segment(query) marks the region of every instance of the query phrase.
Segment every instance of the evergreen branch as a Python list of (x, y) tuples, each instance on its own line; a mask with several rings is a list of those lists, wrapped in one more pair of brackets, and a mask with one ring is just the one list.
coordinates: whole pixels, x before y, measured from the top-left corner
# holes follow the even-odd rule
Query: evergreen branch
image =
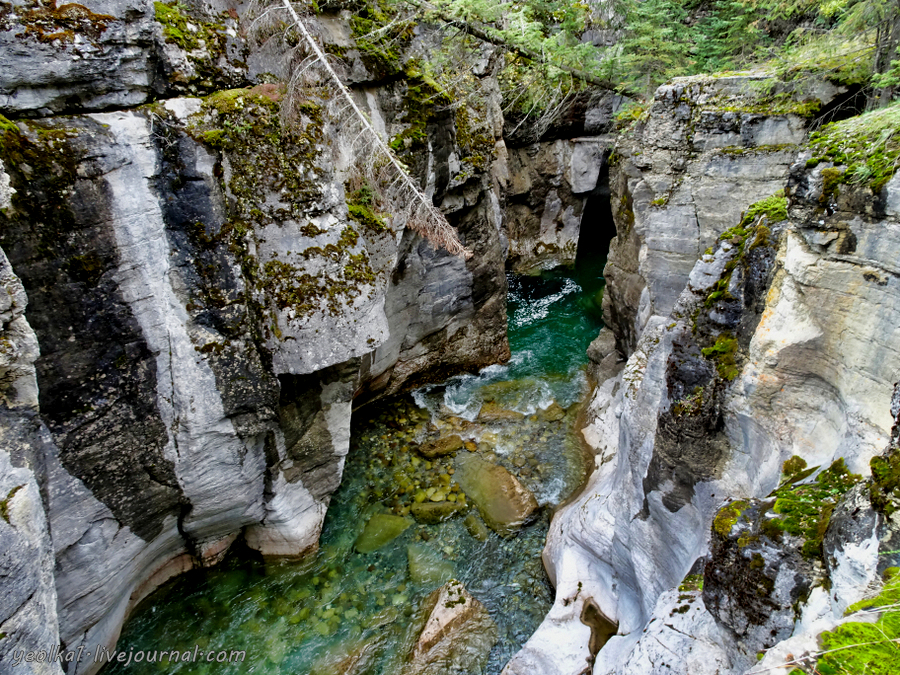
[(480, 40), (500, 47), (527, 60), (546, 65), (550, 65), (585, 82), (629, 98), (640, 98), (636, 92), (623, 88), (622, 84), (598, 77), (584, 70), (560, 63), (524, 46), (513, 43), (485, 26), (480, 26), (473, 22), (448, 15), (425, 0), (402, 0), (408, 4), (420, 10), (426, 11), (434, 15), (442, 22)]
[(456, 232), (432, 201), (415, 183), (403, 165), (372, 125), (367, 115), (360, 109), (348, 87), (342, 82), (325, 55), (291, 4), (290, 0), (282, 0), (282, 5), (287, 11), (309, 47), (365, 130), (369, 135), (378, 153), (382, 155), (397, 174), (403, 189), (418, 206), (411, 211), (407, 225), (437, 246), (442, 247), (453, 255), (460, 255), (467, 259), (472, 256), (472, 252), (461, 243)]

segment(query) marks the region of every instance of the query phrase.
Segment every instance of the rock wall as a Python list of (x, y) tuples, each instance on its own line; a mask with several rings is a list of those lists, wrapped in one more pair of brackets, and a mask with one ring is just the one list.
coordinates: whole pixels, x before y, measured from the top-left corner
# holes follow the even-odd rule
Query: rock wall
[(509, 177), (505, 215), (505, 228), (509, 242), (508, 267), (517, 273), (529, 273), (562, 265), (573, 265), (577, 254), (583, 216), (588, 199), (606, 190), (607, 158), (614, 142), (613, 130), (614, 116), (626, 99), (610, 94), (578, 98), (559, 113), (559, 123), (544, 130), (538, 122), (507, 123)]
[[(9, 453), (0, 475), (9, 515), (0, 525), (11, 545), (4, 565), (31, 570), (9, 598), (26, 601), (2, 607), (4, 664), (13, 648), (112, 647), (127, 613), (160, 583), (190, 567), (217, 563), (238, 536), (266, 555), (300, 555), (315, 547), (331, 493), (340, 482), (354, 396), (373, 397), (402, 390), (426, 379), (483, 366), (507, 356), (501, 220), (503, 164), (502, 117), (490, 90), (482, 99), (483, 110), (456, 111), (436, 103), (411, 107), (439, 92), (402, 59), (391, 65), (356, 47), (346, 15), (321, 15), (310, 24), (330, 50), (344, 54), (346, 80), (386, 138), (399, 139), (406, 158), (474, 254), (467, 262), (435, 249), (369, 197), (355, 177), (353, 137), (315, 81), (290, 90), (280, 85), (303, 56), (265, 32), (248, 36), (250, 18), (241, 4), (107, 3), (80, 5), (15, 4), (0, 14), (0, 114), (0, 158), (3, 162), (0, 242), (11, 264), (3, 267), (10, 299), (3, 313), (3, 390)], [(91, 673), (95, 665), (85, 662), (67, 672)], [(473, 160), (475, 143), (485, 146), (480, 161)]]
[[(23, 663), (21, 656), (30, 651), (48, 650), (59, 643), (53, 551), (39, 484), (44, 476), (44, 447), (50, 444), (47, 431), (37, 414), (38, 403), (34, 364), (38, 354), (37, 340), (24, 315), (27, 299), (20, 281), (14, 274), (5, 254), (0, 249), (0, 537), (3, 552), (0, 556), (0, 574), (4, 579), (4, 588), (0, 605), (0, 660), (9, 661), (15, 651), (20, 654), (18, 667), (25, 673), (56, 674), (62, 672), (59, 666), (46, 663)], [(9, 207), (10, 201), (8, 178), (0, 165), (0, 209)]]
[[(771, 650), (774, 666), (790, 652), (775, 645), (793, 635), (814, 644), (812, 627), (831, 626), (876, 577), (877, 546), (867, 544), (881, 517), (859, 498), (859, 488), (847, 492), (847, 506), (826, 498), (810, 526), (813, 539), (776, 534), (762, 525), (777, 494), (784, 461), (801, 456), (813, 470), (795, 480), (828, 480), (824, 470), (841, 458), (849, 471), (863, 475), (848, 478), (836, 495), (869, 475), (869, 462), (890, 445), (894, 385), (900, 379), (900, 361), (883, 346), (896, 340), (897, 278), (893, 263), (879, 252), (894, 249), (898, 178), (874, 194), (867, 186), (841, 185), (834, 196), (823, 179), (832, 165), (807, 168), (800, 118), (777, 115), (772, 120), (748, 113), (731, 119), (756, 129), (776, 129), (799, 147), (737, 153), (733, 158), (717, 150), (703, 150), (698, 161), (686, 143), (683, 152), (665, 155), (673, 166), (694, 167), (675, 185), (669, 203), (653, 206), (651, 162), (642, 173), (634, 160), (657, 153), (660, 138), (677, 137), (670, 127), (683, 105), (684, 119), (690, 119), (691, 106), (677, 98), (693, 91), (714, 91), (722, 83), (691, 80), (660, 88), (649, 117), (635, 137), (650, 145), (630, 145), (614, 179), (619, 195), (618, 235), (607, 268), (607, 310), (619, 347), (630, 355), (621, 373), (609, 365), (597, 369), (609, 378), (599, 383), (589, 404), (589, 422), (582, 433), (596, 452), (596, 469), (580, 497), (556, 513), (543, 558), (557, 587), (555, 603), (546, 620), (504, 672), (519, 673), (741, 673), (755, 664), (757, 652)], [(731, 196), (734, 190), (719, 194), (719, 215), (710, 210), (704, 226), (699, 205), (706, 174), (757, 175), (759, 182), (750, 181), (740, 205)], [(591, 627), (582, 618), (588, 604), (618, 624), (618, 633), (596, 654), (590, 651)], [(725, 123), (715, 98), (694, 108), (695, 138), (711, 134), (703, 120)], [(702, 595), (696, 586), (678, 588), (689, 573), (707, 576)], [(872, 523), (848, 527), (846, 515), (859, 507)], [(877, 525), (885, 542), (892, 541), (892, 529)], [(735, 139), (736, 127), (728, 126), (718, 134)], [(610, 354), (611, 339), (597, 341)], [(789, 197), (769, 196), (782, 188)], [(710, 141), (717, 148), (733, 142)], [(658, 105), (670, 111), (657, 117)]]
[[(719, 234), (739, 221), (741, 212), (749, 205), (783, 187), (789, 168), (806, 136), (807, 115), (815, 106), (788, 97), (776, 103), (760, 101), (759, 87), (768, 82), (762, 75), (709, 78), (678, 78), (658, 90), (650, 108), (632, 130), (621, 135), (616, 146), (610, 180), (617, 234), (611, 245), (605, 275), (607, 282), (604, 311), (608, 324), (619, 337), (622, 352), (631, 354), (651, 316), (667, 317), (684, 287), (695, 262), (715, 241)], [(827, 88), (820, 93), (823, 104), (838, 93)]]

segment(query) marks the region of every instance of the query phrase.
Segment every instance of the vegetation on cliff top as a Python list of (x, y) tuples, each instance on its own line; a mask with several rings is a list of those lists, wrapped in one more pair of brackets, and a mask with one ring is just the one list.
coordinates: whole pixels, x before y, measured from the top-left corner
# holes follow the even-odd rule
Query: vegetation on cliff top
[(813, 166), (821, 162), (830, 162), (846, 168), (833, 177), (835, 182), (867, 185), (876, 193), (889, 181), (900, 165), (900, 102), (890, 106), (869, 112), (852, 118), (827, 125), (810, 137), (810, 148), (814, 154), (807, 164)]

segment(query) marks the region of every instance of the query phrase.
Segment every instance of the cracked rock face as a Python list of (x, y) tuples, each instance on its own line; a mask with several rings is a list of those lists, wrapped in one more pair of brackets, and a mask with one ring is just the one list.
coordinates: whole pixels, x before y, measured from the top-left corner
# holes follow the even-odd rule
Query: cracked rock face
[[(452, 114), (429, 116), (416, 170), (475, 255), (466, 261), (435, 250), (398, 219), (379, 224), (350, 216), (345, 181), (350, 144), (324, 102), (305, 104), (288, 129), (279, 116), (281, 89), (269, 84), (246, 88), (260, 72), (288, 73), (292, 51), (242, 37), (243, 8), (224, 3), (159, 6), (113, 0), (58, 8), (23, 2), (1, 16), (0, 112), (17, 121), (1, 130), (0, 243), (10, 256), (0, 267), (0, 400), (3, 434), (13, 458), (0, 469), (0, 499), (22, 484), (9, 501), (15, 518), (0, 523), (0, 536), (28, 553), (2, 563), (28, 571), (12, 597), (32, 597), (31, 604), (4, 607), (0, 619), (15, 629), (15, 644), (114, 645), (129, 610), (165, 580), (197, 565), (216, 564), (239, 535), (265, 555), (300, 555), (315, 548), (329, 500), (341, 479), (354, 397), (370, 399), (507, 358), (502, 219), (502, 124), (494, 83), (485, 78), (485, 106), (471, 126), (492, 148), (479, 170), (452, 158), (462, 156)], [(389, 136), (407, 129), (400, 106), (412, 85), (401, 78), (382, 82), (350, 54), (370, 115)], [(349, 26), (338, 16), (321, 16), (315, 29), (332, 43), (352, 48)], [(188, 40), (172, 31), (182, 20), (197, 29)], [(136, 107), (152, 96), (164, 99), (151, 107)]]
[(794, 114), (770, 115), (741, 111), (753, 102), (753, 77), (736, 76), (708, 79), (678, 78), (658, 90), (646, 121), (621, 137), (615, 150), (615, 167), (611, 170), (612, 208), (617, 230), (604, 274), (608, 284), (603, 308), (607, 322), (620, 338), (623, 352), (631, 353), (651, 316), (666, 316), (672, 311), (695, 262), (723, 231), (737, 223), (744, 208), (784, 187), (789, 168), (806, 136), (806, 120)]
[[(821, 169), (807, 169), (801, 150), (773, 146), (802, 143), (802, 121), (787, 116), (771, 120), (719, 110), (706, 115), (698, 97), (732, 85), (725, 82), (687, 82), (664, 87), (613, 182), (621, 209), (607, 273), (606, 310), (619, 347), (631, 355), (619, 376), (613, 369), (593, 393), (583, 434), (595, 450), (596, 469), (582, 495), (555, 515), (543, 557), (557, 588), (557, 600), (541, 627), (507, 667), (506, 674), (536, 672), (578, 675), (592, 657), (580, 609), (591, 600), (620, 630), (598, 653), (594, 673), (739, 673), (752, 666), (760, 648), (785, 656), (777, 640), (804, 639), (838, 620), (847, 604), (829, 598), (822, 583), (826, 571), (840, 587), (837, 596), (857, 597), (875, 575), (874, 515), (856, 490), (835, 509), (823, 563), (802, 562), (787, 538), (755, 541), (752, 530), (717, 543), (709, 559), (712, 518), (726, 500), (767, 497), (779, 483), (783, 462), (795, 454), (822, 468), (843, 457), (850, 471), (868, 475), (869, 460), (887, 447), (894, 422), (891, 406), (900, 360), (885, 345), (896, 341), (898, 277), (886, 251), (895, 250), (897, 177), (876, 198), (863, 187), (842, 186), (833, 203), (823, 200)], [(702, 254), (722, 230), (737, 226), (743, 210), (782, 187), (790, 197), (787, 222), (746, 223)], [(681, 603), (674, 590), (698, 559), (705, 559), (711, 587)], [(718, 214), (697, 208), (704, 184), (720, 205)], [(738, 200), (717, 192), (733, 177)], [(758, 608), (740, 592), (765, 592)], [(748, 152), (721, 152), (746, 138)], [(668, 202), (651, 204), (664, 193)]]
[[(37, 402), (34, 362), (38, 355), (36, 339), (24, 316), (27, 300), (22, 284), (14, 274), (4, 252), (0, 248), (0, 552), (0, 577), (4, 580), (0, 603), (0, 661), (11, 668), (15, 653), (50, 649), (59, 642), (53, 551), (39, 484), (43, 476), (43, 457), (46, 446), (50, 444), (49, 435), (36, 414)], [(15, 670), (36, 675), (62, 675), (59, 665), (20, 662)]]

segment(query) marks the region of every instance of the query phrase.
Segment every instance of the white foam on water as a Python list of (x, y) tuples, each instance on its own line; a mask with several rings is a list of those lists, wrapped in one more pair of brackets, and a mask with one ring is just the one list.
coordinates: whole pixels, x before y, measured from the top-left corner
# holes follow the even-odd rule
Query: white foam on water
[(565, 487), (565, 481), (562, 476), (558, 475), (548, 482), (540, 482), (540, 488), (535, 495), (540, 506), (555, 505), (560, 503), (562, 499), (562, 495)]
[(564, 282), (562, 289), (556, 293), (541, 298), (531, 303), (525, 304), (517, 308), (509, 319), (510, 327), (521, 328), (548, 317), (551, 306), (562, 299), (567, 295), (581, 291), (581, 287), (571, 278), (567, 278)]

